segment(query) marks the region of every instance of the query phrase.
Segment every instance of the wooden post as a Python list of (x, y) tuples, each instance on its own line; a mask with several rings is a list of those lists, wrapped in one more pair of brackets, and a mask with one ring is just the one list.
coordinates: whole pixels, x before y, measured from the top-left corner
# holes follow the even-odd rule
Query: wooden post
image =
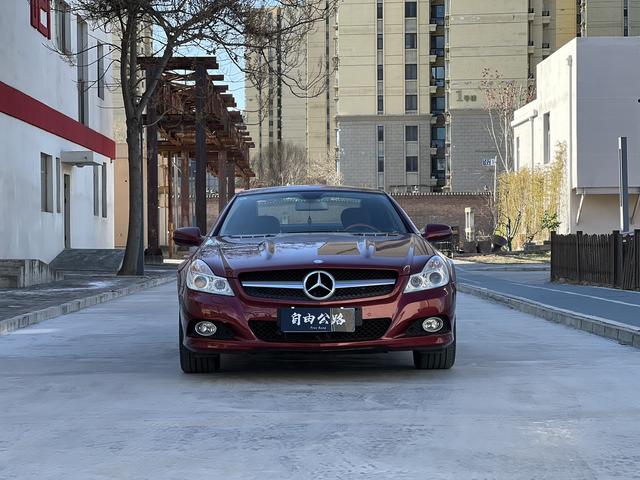
[(205, 102), (207, 73), (205, 64), (201, 62), (197, 62), (195, 70), (196, 74), (195, 98), (196, 102), (195, 143), (196, 156), (195, 201), (196, 224), (203, 234), (206, 234), (208, 230), (206, 212), (206, 167), (207, 163), (206, 152), (205, 108)]
[(622, 237), (619, 230), (614, 230), (612, 237), (613, 242), (614, 262), (614, 279), (613, 285), (621, 289), (623, 281), (623, 260), (622, 241)]
[[(145, 257), (147, 262), (154, 263), (162, 260), (162, 252), (159, 247), (159, 219), (158, 186), (158, 149), (157, 106), (157, 97), (154, 95), (150, 100), (147, 107), (147, 209), (147, 225), (148, 247)], [(151, 76), (155, 75), (156, 67), (152, 67), (148, 73)]]
[(635, 274), (635, 282), (634, 289), (640, 289), (640, 229), (634, 229), (634, 258), (635, 270), (634, 268)]
[(187, 151), (182, 152), (181, 165), (180, 195), (181, 220), (180, 225), (182, 227), (191, 226), (190, 211), (190, 169), (189, 152)]
[(577, 231), (576, 234), (576, 280), (578, 283), (581, 282), (582, 275), (581, 268), (581, 247), (583, 231)]
[[(173, 183), (174, 179), (174, 161), (177, 156), (173, 153), (169, 153), (167, 156), (167, 182), (168, 186), (167, 191), (167, 206), (168, 210), (167, 221), (167, 229), (169, 232), (173, 232), (174, 218), (174, 209), (175, 205), (174, 198), (174, 187)], [(173, 258), (173, 242), (172, 235), (169, 234), (167, 238), (168, 256), (169, 258)]]
[(226, 163), (227, 165), (226, 156), (226, 151), (221, 151), (217, 153), (218, 159), (217, 163), (218, 165), (218, 183), (219, 201), (219, 205), (218, 214), (221, 214), (227, 203), (227, 174)]

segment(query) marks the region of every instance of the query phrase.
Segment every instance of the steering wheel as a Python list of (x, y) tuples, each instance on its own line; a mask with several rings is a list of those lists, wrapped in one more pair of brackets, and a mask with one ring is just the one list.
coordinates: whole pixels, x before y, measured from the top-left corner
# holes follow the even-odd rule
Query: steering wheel
[(357, 224), (352, 224), (344, 228), (345, 231), (349, 231), (355, 227), (359, 227), (369, 229), (373, 232), (378, 233), (382, 231), (370, 225), (362, 223), (355, 223)]

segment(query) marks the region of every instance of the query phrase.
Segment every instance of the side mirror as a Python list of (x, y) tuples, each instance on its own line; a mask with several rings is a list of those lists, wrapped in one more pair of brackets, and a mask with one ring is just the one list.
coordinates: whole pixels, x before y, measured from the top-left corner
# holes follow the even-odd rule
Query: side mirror
[(184, 227), (176, 229), (173, 233), (173, 239), (176, 244), (183, 246), (199, 246), (202, 242), (202, 236), (199, 227)]
[(447, 225), (441, 224), (428, 224), (425, 228), (422, 236), (429, 241), (441, 241), (448, 240), (453, 237), (453, 233), (451, 227)]

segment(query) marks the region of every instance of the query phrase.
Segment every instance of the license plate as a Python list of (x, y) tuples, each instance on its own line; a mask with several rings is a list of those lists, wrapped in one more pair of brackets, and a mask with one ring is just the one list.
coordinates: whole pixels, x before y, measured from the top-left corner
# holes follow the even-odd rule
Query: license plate
[(354, 332), (356, 325), (356, 317), (354, 308), (292, 308), (279, 310), (279, 327), (282, 332), (308, 332), (312, 333), (321, 332)]

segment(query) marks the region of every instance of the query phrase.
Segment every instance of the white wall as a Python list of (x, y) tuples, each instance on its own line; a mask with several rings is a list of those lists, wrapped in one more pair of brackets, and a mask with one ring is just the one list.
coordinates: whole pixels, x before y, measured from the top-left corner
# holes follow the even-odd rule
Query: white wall
[[(618, 187), (618, 136), (628, 136), (629, 154), (629, 184), (631, 193), (640, 193), (640, 162), (634, 160), (640, 156), (640, 85), (637, 81), (640, 76), (640, 62), (635, 61), (640, 55), (640, 38), (575, 38), (537, 66), (537, 99), (516, 112), (514, 118), (514, 138), (520, 138), (520, 168), (544, 165), (544, 138), (543, 115), (550, 112), (551, 162), (558, 143), (565, 143), (568, 149), (565, 170), (567, 178), (562, 194), (561, 225), (560, 232), (574, 232), (578, 230), (591, 233), (606, 232), (619, 228)], [(632, 228), (640, 228), (640, 211), (632, 220)], [(635, 206), (636, 195), (631, 195), (630, 214)]]
[[(0, 230), (0, 258), (29, 258), (50, 262), (64, 247), (64, 208), (57, 212), (60, 186), (55, 185), (55, 160), (64, 151), (88, 150), (85, 146), (78, 145), (0, 112)], [(56, 37), (54, 12), (51, 13), (51, 41), (30, 25), (30, 4), (25, 0), (6, 0), (0, 18), (0, 56), (4, 64), (0, 72), (0, 80), (73, 119), (78, 120), (77, 68), (50, 49)], [(95, 153), (96, 161), (107, 164), (107, 219), (93, 214), (93, 167), (64, 166), (63, 172), (71, 175), (71, 248), (112, 248), (114, 243), (113, 164), (111, 159)], [(89, 128), (112, 138), (111, 95), (106, 87), (104, 100), (98, 97), (96, 85), (89, 91)], [(41, 152), (53, 157), (54, 198), (53, 213), (41, 211), (41, 193), (40, 164)], [(96, 51), (94, 47), (89, 53), (89, 80), (97, 79)], [(89, 47), (95, 46), (98, 38), (108, 41), (108, 34), (89, 31)], [(72, 16), (71, 29), (71, 50), (76, 50), (76, 19)], [(109, 63), (105, 58), (105, 69)]]

